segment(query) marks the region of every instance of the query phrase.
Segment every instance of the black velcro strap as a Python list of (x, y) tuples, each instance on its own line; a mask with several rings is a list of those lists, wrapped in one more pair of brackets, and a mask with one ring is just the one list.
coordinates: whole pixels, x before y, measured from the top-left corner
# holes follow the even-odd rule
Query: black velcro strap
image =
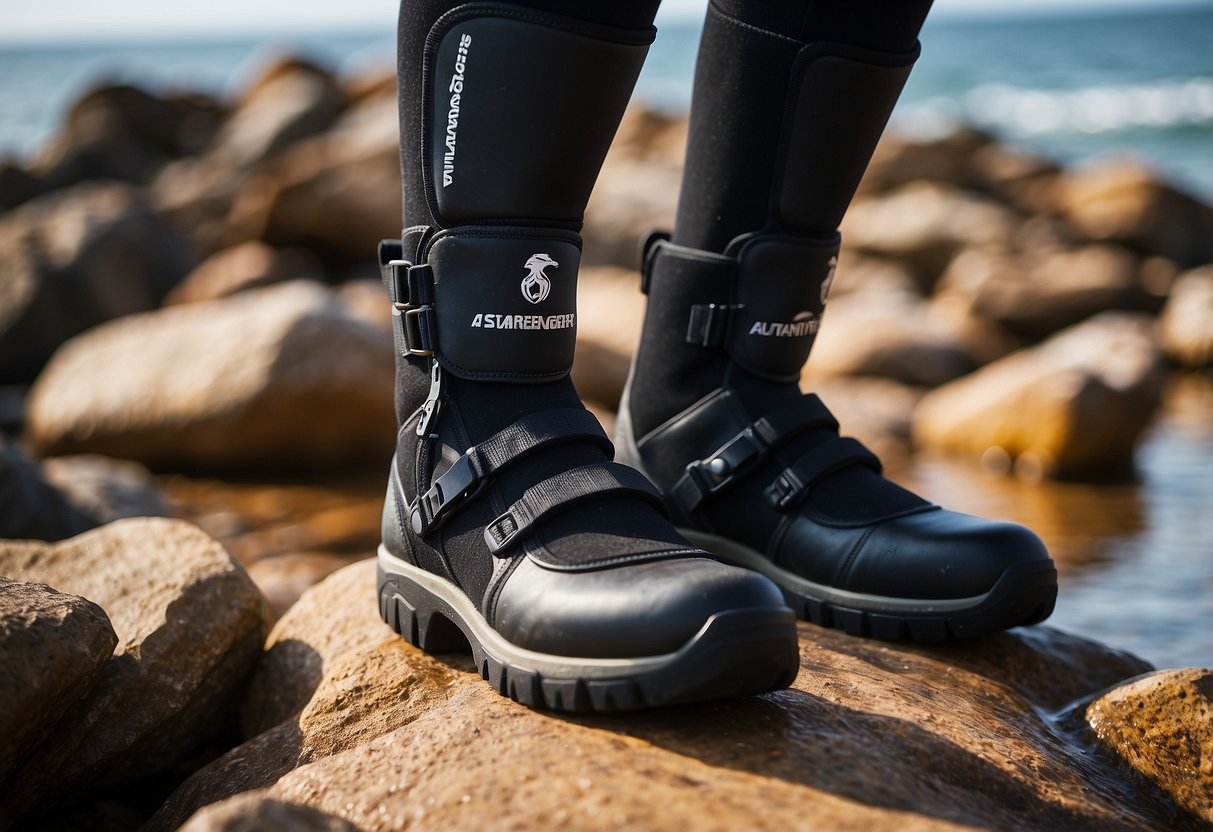
[(671, 496), (688, 515), (699, 508), (703, 501), (728, 487), (767, 455), (771, 449), (806, 431), (823, 428), (837, 431), (838, 423), (830, 412), (817, 396), (809, 394), (783, 404), (745, 428), (711, 455), (688, 464), (684, 474), (675, 484)]
[(703, 347), (722, 347), (726, 342), (729, 330), (729, 322), (734, 313), (743, 308), (737, 305), (708, 303), (692, 305), (691, 308), (686, 337), (686, 343)]
[(805, 394), (776, 408), (756, 421), (753, 426), (756, 432), (769, 444), (773, 446), (780, 444), (797, 435), (813, 429), (823, 428), (837, 431), (839, 425), (835, 418), (818, 396), (811, 394)]
[(568, 408), (540, 412), (528, 415), (479, 444), (471, 447), (414, 502), (411, 513), (413, 531), (422, 536), (439, 527), (446, 516), (461, 503), (477, 493), (487, 478), (518, 460), (541, 449), (574, 441), (595, 443), (609, 456), (613, 455), (613, 446), (595, 417), (584, 409)]
[(593, 499), (623, 496), (644, 500), (665, 515), (666, 510), (659, 492), (645, 477), (633, 468), (612, 462), (583, 466), (555, 475), (532, 486), (505, 512), (489, 523), (484, 532), (484, 539), (491, 553), (501, 555), (520, 539), (530, 533), (539, 521)]
[(794, 464), (780, 473), (774, 482), (764, 491), (764, 495), (773, 507), (780, 511), (786, 512), (801, 501), (815, 483), (832, 473), (846, 467), (861, 465), (868, 467), (877, 473), (882, 472), (881, 464), (876, 456), (857, 440), (846, 436), (826, 441), (810, 450)]

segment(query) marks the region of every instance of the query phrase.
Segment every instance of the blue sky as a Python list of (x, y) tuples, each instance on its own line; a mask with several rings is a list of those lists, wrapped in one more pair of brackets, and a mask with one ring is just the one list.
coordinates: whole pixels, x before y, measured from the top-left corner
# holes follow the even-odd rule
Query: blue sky
[[(0, 0), (0, 40), (108, 38), (243, 31), (267, 32), (276, 30), (286, 32), (332, 29), (362, 29), (379, 25), (392, 25), (398, 0), (206, 0), (200, 3), (177, 0), (55, 0), (41, 3), (28, 0)], [(1147, 0), (936, 0), (935, 15), (1082, 10), (1157, 6), (1160, 2)], [(701, 15), (707, 0), (665, 0), (657, 22), (694, 19)], [(1189, 0), (1188, 5), (1210, 5), (1213, 0)]]

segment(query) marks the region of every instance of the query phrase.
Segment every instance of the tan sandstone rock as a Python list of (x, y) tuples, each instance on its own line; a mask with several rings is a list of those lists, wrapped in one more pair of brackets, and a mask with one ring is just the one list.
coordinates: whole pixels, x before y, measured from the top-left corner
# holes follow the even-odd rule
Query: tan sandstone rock
[(1115, 688), (1099, 697), (1085, 709), (1085, 718), (1103, 747), (1130, 769), (1161, 789), (1186, 811), (1207, 823), (1213, 824), (1213, 669), (1188, 668), (1154, 673)]
[(62, 591), (89, 598), (107, 612), (119, 642), (90, 692), (71, 709), (10, 781), (0, 800), (0, 817), (10, 817), (34, 806), (68, 803), (89, 788), (125, 784), (153, 774), (183, 757), (226, 725), (225, 719), (260, 652), (264, 629), (263, 600), (247, 576), (218, 544), (186, 522), (163, 519), (132, 519), (117, 522), (58, 544), (0, 541), (0, 573), (22, 581), (46, 582)]
[(1187, 366), (1200, 367), (1213, 364), (1213, 266), (1207, 266), (1182, 275), (1173, 286), (1169, 300), (1164, 308), (1160, 324), (1164, 349), (1169, 357)]
[(291, 282), (204, 304), (191, 304), (125, 318), (92, 330), (64, 346), (35, 385), (28, 405), (28, 430), (32, 443), (44, 453), (92, 452), (142, 461), (153, 466), (177, 465), (198, 468), (225, 468), (270, 464), (301, 468), (326, 467), (364, 457), (387, 461), (394, 437), (393, 399), (394, 372), (390, 337), (381, 329), (352, 316), (327, 288), (308, 282)]
[(0, 788), (18, 763), (93, 684), (119, 641), (104, 611), (90, 600), (59, 592), (43, 584), (18, 582), (0, 578)]
[(318, 268), (313, 258), (305, 252), (297, 250), (279, 251), (259, 241), (250, 241), (212, 254), (195, 268), (165, 299), (166, 304), (188, 303), (222, 298), (242, 291), (298, 278), (314, 278), (318, 276)]
[(253, 738), (193, 776), (164, 805), (147, 829), (173, 829), (202, 806), (242, 792), (310, 806), (344, 818), (362, 829), (608, 829), (949, 829), (957, 827), (1111, 829), (1163, 828), (1170, 804), (1139, 790), (1052, 724), (1046, 714), (1148, 668), (1137, 659), (1043, 627), (1017, 631), (972, 644), (942, 647), (894, 646), (801, 624), (802, 672), (791, 690), (748, 699), (616, 716), (571, 716), (530, 711), (494, 693), (461, 656), (431, 657), (407, 645), (379, 622), (374, 603), (374, 564), (368, 561), (347, 567), (308, 592), (277, 624), (246, 704), (245, 732)]
[(928, 394), (916, 412), (913, 431), (916, 443), (978, 458), (994, 452), (1013, 462), (1018, 473), (1029, 478), (1044, 476), (1090, 476), (1124, 469), (1130, 462), (1137, 442), (1161, 399), (1161, 357), (1155, 341), (1153, 320), (1123, 313), (1106, 313), (1057, 335), (1036, 348), (1021, 350)]

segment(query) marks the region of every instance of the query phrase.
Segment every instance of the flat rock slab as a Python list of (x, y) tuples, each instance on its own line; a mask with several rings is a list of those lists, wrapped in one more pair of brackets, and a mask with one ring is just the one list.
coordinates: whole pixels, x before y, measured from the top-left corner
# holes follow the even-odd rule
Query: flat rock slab
[(181, 521), (147, 518), (120, 521), (57, 544), (0, 540), (0, 573), (24, 581), (38, 581), (92, 600), (106, 611), (118, 638), (117, 647), (89, 693), (66, 714), (15, 775), (0, 799), (0, 818), (75, 797), (91, 788), (124, 784), (152, 775), (185, 755), (224, 727), (223, 715), (229, 712), (260, 652), (264, 631), (263, 600), (247, 575), (220, 546), (195, 527)]
[(30, 394), (27, 428), (32, 444), (44, 454), (99, 453), (160, 466), (215, 469), (276, 465), (298, 469), (331, 466), (369, 457), (387, 462), (395, 433), (393, 409), (394, 368), (390, 334), (350, 314), (331, 291), (315, 282), (294, 281), (211, 302), (172, 307), (111, 322), (77, 337), (58, 351)]
[(343, 817), (363, 829), (546, 828), (747, 829), (944, 829), (968, 826), (1007, 828), (1125, 829), (1164, 828), (1173, 820), (1175, 804), (1155, 790), (1145, 789), (1097, 754), (1054, 714), (1069, 714), (1068, 705), (1150, 669), (1139, 659), (1045, 628), (1022, 630), (970, 644), (935, 647), (889, 645), (801, 624), (802, 672), (790, 690), (747, 699), (615, 716), (574, 716), (531, 711), (491, 691), (462, 655), (434, 657), (410, 647), (379, 621), (374, 601), (374, 563), (367, 561), (348, 566), (311, 590), (277, 623), (244, 707), (246, 742), (188, 779), (149, 823), (148, 829), (174, 829), (202, 806), (248, 791)]
[(89, 600), (56, 591), (42, 584), (15, 582), (0, 577), (0, 785), (24, 755), (43, 737), (66, 711), (91, 687), (117, 644), (117, 637), (104, 611)]

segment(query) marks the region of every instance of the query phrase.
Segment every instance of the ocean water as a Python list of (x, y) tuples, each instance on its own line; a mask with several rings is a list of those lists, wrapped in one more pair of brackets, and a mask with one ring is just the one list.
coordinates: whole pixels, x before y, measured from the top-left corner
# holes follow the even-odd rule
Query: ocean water
[[(1137, 154), (1179, 186), (1213, 201), (1213, 4), (1197, 8), (1107, 12), (1100, 14), (961, 18), (942, 16), (929, 20), (922, 36), (923, 52), (893, 119), (903, 129), (932, 134), (960, 121), (972, 122), (1016, 144), (1067, 162), (1089, 162), (1111, 155)], [(389, 30), (270, 38), (252, 35), (216, 40), (22, 46), (0, 44), (0, 156), (28, 157), (53, 131), (71, 101), (100, 80), (122, 80), (160, 88), (201, 89), (216, 93), (233, 93), (273, 54), (296, 50), (347, 73), (392, 65), (393, 33)], [(663, 25), (638, 85), (638, 97), (668, 110), (687, 108), (699, 31), (695, 24)]]

